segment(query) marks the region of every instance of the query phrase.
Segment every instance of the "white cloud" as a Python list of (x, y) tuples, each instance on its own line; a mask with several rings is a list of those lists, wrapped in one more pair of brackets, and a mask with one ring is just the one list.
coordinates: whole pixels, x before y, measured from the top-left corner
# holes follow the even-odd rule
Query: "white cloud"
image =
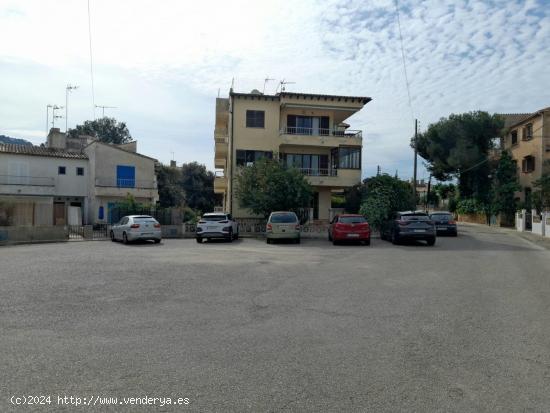
[[(234, 76), (237, 90), (262, 89), (264, 76), (296, 81), (288, 90), (372, 96), (374, 100), (350, 120), (353, 128), (365, 130), (364, 174), (373, 174), (378, 163), (392, 175), (398, 168), (401, 176), (411, 175), (412, 157), (408, 143), (413, 131), (412, 115), (408, 105), (393, 1), (332, 0), (276, 1), (123, 1), (91, 0), (96, 103), (118, 107), (107, 113), (127, 122), (132, 133), (140, 142), (140, 150), (167, 162), (173, 150), (178, 161), (197, 160), (213, 167), (214, 98), (219, 88), (224, 96)], [(550, 17), (542, 1), (483, 2), (439, 0), (421, 2), (400, 0), (401, 22), (410, 82), (413, 112), (423, 126), (453, 112), (483, 109), (495, 112), (517, 112), (530, 111), (550, 104), (550, 90), (543, 87), (550, 62)], [(64, 104), (66, 83), (77, 83), (81, 87), (71, 95), (70, 125), (92, 117), (88, 46), (87, 6), (85, 0), (32, 0), (26, 1), (0, 0), (0, 38), (9, 40), (0, 42), (0, 133), (17, 130), (20, 136), (37, 138), (36, 133), (45, 128), (45, 104), (52, 103)], [(266, 90), (271, 93), (277, 85), (271, 81)]]

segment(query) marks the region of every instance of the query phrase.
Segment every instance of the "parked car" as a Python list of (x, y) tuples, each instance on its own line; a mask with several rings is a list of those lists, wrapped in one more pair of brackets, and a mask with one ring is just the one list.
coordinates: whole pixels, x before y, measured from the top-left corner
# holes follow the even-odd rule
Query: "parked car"
[(430, 214), (430, 219), (434, 222), (436, 229), (437, 235), (444, 234), (448, 234), (455, 237), (458, 235), (456, 222), (450, 212), (442, 211), (437, 211)]
[(230, 242), (239, 238), (239, 230), (238, 223), (233, 218), (231, 214), (220, 212), (216, 212), (212, 213), (207, 213), (202, 216), (196, 227), (196, 240), (198, 243), (202, 243), (203, 239), (224, 239)]
[(126, 243), (138, 240), (152, 240), (156, 243), (160, 243), (162, 238), (161, 226), (157, 220), (151, 216), (145, 215), (131, 215), (122, 217), (118, 223), (112, 225), (110, 233), (111, 240), (114, 242), (120, 240), (126, 244)]
[(356, 214), (341, 214), (334, 217), (329, 226), (328, 233), (328, 238), (335, 246), (338, 242), (345, 241), (355, 241), (364, 242), (365, 245), (370, 245), (370, 227), (364, 216)]
[(276, 212), (272, 212), (269, 217), (266, 226), (266, 240), (269, 245), (271, 243), (275, 240), (287, 239), (292, 240), (296, 243), (300, 243), (300, 231), (301, 229), (299, 220), (297, 216), (294, 212), (286, 211), (280, 211)]
[(392, 215), (391, 218), (383, 223), (380, 231), (382, 240), (391, 240), (393, 244), (398, 244), (402, 241), (407, 240), (422, 240), (426, 241), (428, 245), (433, 246), (436, 240), (436, 231), (434, 223), (430, 219), (427, 213), (416, 211), (407, 211), (403, 212), (397, 212)]

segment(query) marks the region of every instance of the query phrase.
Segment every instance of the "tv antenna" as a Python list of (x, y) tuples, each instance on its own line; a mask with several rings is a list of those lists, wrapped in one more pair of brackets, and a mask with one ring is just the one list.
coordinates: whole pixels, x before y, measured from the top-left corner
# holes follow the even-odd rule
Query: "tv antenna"
[(65, 114), (65, 118), (66, 122), (65, 132), (68, 132), (68, 106), (68, 97), (71, 91), (78, 89), (79, 86), (78, 85), (74, 85), (68, 84), (66, 87), (66, 97)]
[(267, 82), (272, 81), (276, 80), (275, 79), (266, 77), (264, 80), (264, 85), (263, 89), (262, 94), (265, 94), (265, 90)]
[(99, 105), (95, 105), (95, 108), (101, 108), (102, 110), (102, 117), (105, 117), (105, 111), (106, 107), (108, 109), (112, 108), (116, 108), (118, 107), (111, 106)]
[(281, 92), (285, 92), (285, 85), (291, 84), (295, 84), (296, 82), (287, 81), (284, 79), (282, 80), (281, 80), (277, 88), (276, 93), (280, 86), (281, 90)]
[(55, 114), (56, 110), (62, 109), (64, 108), (63, 106), (53, 105), (52, 108), (52, 128), (56, 127), (55, 126), (55, 119), (59, 119), (64, 117), (63, 116)]

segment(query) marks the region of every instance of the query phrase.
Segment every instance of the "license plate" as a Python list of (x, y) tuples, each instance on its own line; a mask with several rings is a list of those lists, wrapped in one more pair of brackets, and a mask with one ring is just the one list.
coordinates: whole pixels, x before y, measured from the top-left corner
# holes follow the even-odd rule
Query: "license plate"
[(210, 230), (214, 230), (217, 228), (214, 226), (207, 226), (207, 229)]
[(414, 229), (414, 231), (412, 232), (421, 233), (427, 231), (423, 229)]
[(445, 226), (438, 226), (437, 229), (440, 230), (445, 230), (448, 228)]
[(351, 233), (346, 235), (348, 236), (346, 237), (354, 238), (359, 237), (359, 234), (355, 234)]

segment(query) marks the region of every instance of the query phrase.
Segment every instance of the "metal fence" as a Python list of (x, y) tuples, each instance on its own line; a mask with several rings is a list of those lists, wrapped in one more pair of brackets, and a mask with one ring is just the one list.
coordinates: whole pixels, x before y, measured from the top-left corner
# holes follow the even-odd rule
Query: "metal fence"
[(157, 220), (161, 225), (168, 225), (179, 224), (182, 222), (174, 222), (177, 221), (176, 216), (179, 215), (174, 213), (172, 208), (150, 208), (146, 207), (138, 208), (113, 207), (109, 215), (109, 223), (112, 224), (119, 222), (122, 217), (130, 215), (147, 215), (151, 216)]
[(102, 240), (110, 238), (110, 225), (106, 224), (95, 224), (93, 225), (68, 225), (66, 228), (67, 238), (70, 240)]

